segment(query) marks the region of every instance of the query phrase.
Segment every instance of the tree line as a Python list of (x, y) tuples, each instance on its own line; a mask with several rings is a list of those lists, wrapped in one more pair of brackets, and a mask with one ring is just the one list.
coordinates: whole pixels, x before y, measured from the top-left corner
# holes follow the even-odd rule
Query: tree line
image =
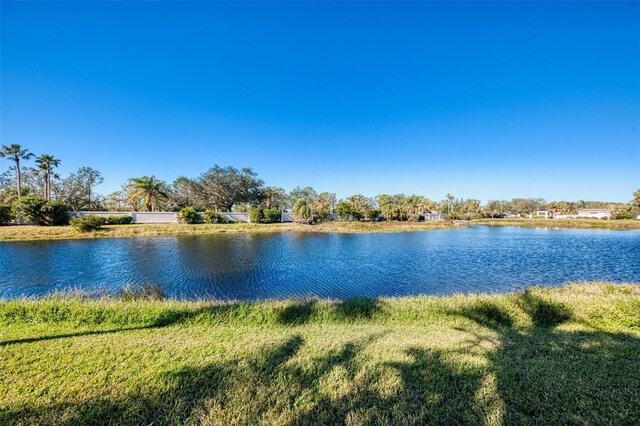
[[(35, 155), (18, 144), (0, 146), (0, 157), (10, 161), (11, 165), (5, 173), (0, 174), (0, 204), (19, 210), (29, 203), (56, 209), (99, 211), (179, 211), (185, 208), (191, 208), (197, 211), (215, 211), (219, 212), (246, 211), (254, 208), (294, 212), (297, 217), (307, 221), (323, 221), (334, 213), (347, 220), (376, 220), (380, 217), (390, 220), (419, 220), (422, 215), (440, 213), (454, 219), (468, 219), (502, 217), (506, 215), (525, 215), (542, 210), (560, 214), (572, 214), (582, 208), (612, 208), (620, 218), (634, 217), (640, 213), (640, 190), (636, 191), (629, 204), (594, 201), (559, 201), (547, 202), (541, 198), (515, 198), (511, 200), (490, 200), (483, 204), (478, 199), (453, 197), (450, 193), (442, 200), (436, 201), (422, 195), (382, 194), (370, 198), (359, 193), (339, 200), (332, 192), (318, 192), (311, 187), (297, 187), (287, 192), (283, 188), (266, 185), (253, 169), (215, 166), (193, 178), (182, 176), (169, 183), (152, 176), (135, 177), (127, 180), (118, 191), (105, 196), (96, 193), (95, 188), (104, 181), (100, 172), (90, 167), (82, 167), (64, 178), (56, 172), (62, 161), (50, 154)], [(26, 163), (33, 160), (33, 166)]]

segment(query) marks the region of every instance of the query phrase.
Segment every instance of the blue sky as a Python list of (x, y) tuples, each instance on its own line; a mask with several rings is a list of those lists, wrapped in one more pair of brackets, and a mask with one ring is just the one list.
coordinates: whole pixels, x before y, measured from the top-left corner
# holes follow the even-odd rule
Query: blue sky
[[(179, 175), (194, 177), (215, 164), (253, 167), (268, 184), (290, 188), (308, 185), (338, 194), (421, 193), (439, 201), (447, 193), (487, 200), (537, 195), (547, 199), (628, 201), (640, 182), (640, 3), (608, 2), (483, 2), (341, 3), (283, 2), (279, 3), (135, 2), (26, 3), (1, 2), (1, 111), (0, 144), (19, 143), (36, 153), (51, 153), (62, 160), (62, 175), (86, 165), (102, 170), (106, 182), (98, 189), (105, 194), (117, 189), (129, 177), (153, 174), (170, 182)], [(0, 159), (0, 173), (8, 168), (9, 162)]]

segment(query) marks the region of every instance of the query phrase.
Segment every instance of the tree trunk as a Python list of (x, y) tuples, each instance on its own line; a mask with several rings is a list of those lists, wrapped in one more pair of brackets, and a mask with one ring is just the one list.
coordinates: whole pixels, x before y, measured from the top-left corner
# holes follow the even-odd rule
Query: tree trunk
[(51, 169), (49, 168), (47, 169), (46, 184), (47, 196), (47, 200), (50, 200), (51, 196), (51, 189), (50, 185), (51, 175)]
[(16, 159), (17, 177), (17, 183), (18, 199), (22, 198), (21, 197), (21, 180), (20, 163), (19, 158)]

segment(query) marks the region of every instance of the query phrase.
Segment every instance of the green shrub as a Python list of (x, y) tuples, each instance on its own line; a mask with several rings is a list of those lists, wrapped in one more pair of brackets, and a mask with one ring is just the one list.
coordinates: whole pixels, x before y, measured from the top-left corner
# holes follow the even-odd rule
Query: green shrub
[(80, 232), (87, 232), (99, 230), (106, 224), (106, 219), (102, 217), (92, 216), (84, 216), (80, 217), (75, 217), (70, 220), (70, 225)]
[(364, 213), (360, 211), (355, 211), (355, 210), (351, 212), (351, 216), (352, 220), (359, 221), (363, 220), (364, 218)]
[(204, 215), (204, 220), (206, 223), (215, 224), (226, 224), (233, 223), (233, 221), (226, 216), (221, 214), (219, 214), (214, 210), (208, 210), (204, 212), (203, 217)]
[(132, 216), (127, 215), (124, 215), (120, 216), (110, 216), (106, 218), (106, 224), (111, 225), (118, 225), (131, 224), (133, 219)]
[(45, 225), (64, 225), (68, 223), (68, 211), (70, 210), (69, 206), (64, 203), (60, 201), (54, 200), (48, 200), (42, 209), (42, 213)]
[(25, 196), (14, 202), (12, 207), (15, 217), (25, 218), (30, 223), (38, 225), (62, 225), (67, 223), (69, 207), (62, 202), (55, 200), (47, 200), (43, 197), (39, 196)]
[(340, 216), (340, 218), (347, 220), (350, 219), (351, 215), (351, 206), (348, 202), (342, 201), (338, 203), (335, 209), (336, 213)]
[(327, 207), (323, 206), (315, 210), (314, 215), (314, 216), (318, 222), (323, 222), (328, 221), (331, 215), (331, 211)]
[(184, 208), (178, 212), (177, 216), (179, 221), (185, 223), (189, 224), (193, 224), (199, 221), (199, 216), (196, 210), (190, 207), (186, 207)]
[(282, 215), (280, 211), (277, 209), (265, 209), (263, 212), (264, 217), (263, 221), (265, 222), (263, 223), (277, 223), (281, 222)]
[(615, 215), (615, 219), (631, 219), (635, 218), (635, 215), (629, 210), (619, 210)]
[(0, 204), (0, 226), (9, 224), (14, 218), (11, 205), (7, 204)]
[(371, 209), (366, 212), (366, 217), (371, 221), (377, 221), (380, 214), (381, 213), (380, 210), (376, 209)]
[(44, 225), (46, 222), (43, 212), (44, 207), (47, 203), (47, 201), (44, 197), (38, 196), (25, 196), (13, 202), (12, 208), (15, 216), (19, 218), (23, 218), (27, 220), (27, 222), (37, 225)]
[(259, 208), (251, 208), (249, 211), (249, 219), (251, 223), (262, 223), (264, 220), (264, 213), (263, 209)]

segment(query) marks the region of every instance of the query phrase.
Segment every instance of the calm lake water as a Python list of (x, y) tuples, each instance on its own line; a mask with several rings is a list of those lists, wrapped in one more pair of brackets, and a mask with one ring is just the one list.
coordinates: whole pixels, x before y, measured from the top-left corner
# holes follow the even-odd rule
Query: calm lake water
[(137, 238), (0, 243), (0, 297), (9, 298), (25, 295), (43, 295), (53, 291), (77, 288), (90, 290), (105, 289), (115, 293), (125, 285), (160, 284), (168, 296), (187, 299), (204, 298), (253, 300), (258, 299), (313, 296), (325, 298), (344, 298), (354, 296), (391, 296), (469, 292), (502, 292), (521, 289), (531, 285), (559, 285), (568, 281), (604, 280), (640, 282), (640, 231), (574, 230), (473, 227), (468, 229), (392, 234), (347, 234), (295, 233), (149, 237)]

